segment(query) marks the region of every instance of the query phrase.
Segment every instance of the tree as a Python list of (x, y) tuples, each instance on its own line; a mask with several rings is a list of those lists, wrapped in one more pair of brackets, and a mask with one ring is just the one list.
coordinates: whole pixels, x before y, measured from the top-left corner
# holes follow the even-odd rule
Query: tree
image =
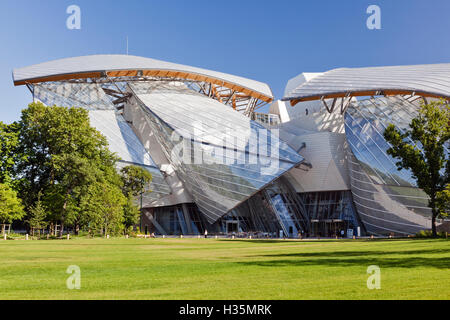
[[(410, 129), (402, 133), (392, 124), (388, 126), (384, 133), (384, 137), (392, 146), (386, 153), (399, 160), (396, 164), (398, 170), (406, 169), (410, 170), (418, 185), (429, 197), (429, 206), (432, 210), (432, 230), (433, 236), (437, 236), (436, 227), (436, 219), (440, 216), (448, 215), (448, 197), (448, 192), (448, 185), (450, 181), (450, 165), (448, 152), (445, 151), (445, 147), (448, 143), (450, 138), (450, 107), (443, 101), (434, 101), (427, 104), (421, 104), (418, 117), (412, 120), (410, 124)], [(409, 138), (415, 143), (410, 143)]]
[(126, 202), (123, 208), (124, 224), (124, 225), (127, 231), (130, 227), (131, 227), (139, 223), (140, 213), (140, 211), (138, 207), (134, 204), (133, 199), (134, 201), (133, 196), (129, 195), (127, 196)]
[(30, 210), (30, 217), (28, 221), (28, 222), (34, 233), (34, 229), (38, 229), (40, 234), (40, 230), (46, 228), (47, 224), (46, 220), (47, 214), (45, 209), (41, 201), (41, 194), (38, 194), (38, 199), (36, 203)]
[(77, 234), (81, 226), (80, 219), (81, 212), (79, 206), (81, 199), (85, 196), (89, 186), (101, 179), (102, 171), (95, 167), (95, 163), (75, 153), (73, 154), (68, 154), (54, 155), (53, 159), (53, 163), (55, 174), (58, 178), (58, 181), (47, 188), (46, 201), (52, 212), (52, 219), (55, 221), (60, 221), (62, 226), (65, 224), (76, 227), (75, 228)]
[(106, 138), (94, 128), (90, 126), (88, 111), (82, 108), (48, 107), (40, 103), (33, 103), (22, 111), (21, 121), (8, 126), (0, 123), (0, 164), (2, 172), (6, 172), (4, 180), (10, 181), (17, 189), (30, 213), (27, 220), (32, 228), (40, 228), (46, 221), (61, 225), (60, 236), (65, 226), (74, 226), (76, 234), (82, 228), (105, 234), (116, 234), (123, 230), (124, 224), (128, 227), (134, 224), (139, 217), (138, 208), (133, 205), (132, 197), (138, 195), (151, 180), (151, 174), (141, 167), (133, 166), (122, 169), (122, 176), (117, 172), (116, 165), (118, 157), (109, 150)]
[(450, 211), (450, 184), (446, 185), (448, 186), (444, 190), (437, 193), (437, 206), (439, 210), (441, 216), (446, 217), (449, 215)]
[(24, 215), (24, 211), (20, 199), (18, 199), (17, 194), (14, 190), (11, 189), (8, 185), (4, 184), (0, 184), (0, 221), (2, 224), (11, 223), (16, 220), (22, 219)]
[(11, 185), (14, 166), (16, 161), (17, 155), (16, 150), (19, 142), (18, 127), (18, 123), (14, 123), (7, 125), (0, 121), (0, 183)]
[(134, 196), (138, 196), (151, 181), (152, 177), (151, 173), (147, 170), (139, 166), (131, 165), (125, 167), (121, 169), (121, 173), (123, 184), (122, 190), (124, 195), (130, 194)]
[(100, 233), (106, 236), (108, 234), (115, 235), (119, 234), (123, 231), (124, 213), (123, 208), (126, 203), (126, 199), (119, 187), (112, 184), (95, 182), (89, 186), (89, 191), (82, 201), (81, 206), (84, 210), (84, 218), (88, 223), (90, 231), (93, 232)]
[(86, 221), (80, 217), (81, 212), (80, 205), (82, 198), (88, 195), (90, 185), (98, 183), (109, 183), (120, 187), (121, 181), (115, 167), (117, 157), (109, 151), (106, 139), (95, 128), (91, 127), (87, 110), (81, 108), (47, 107), (40, 103), (32, 103), (22, 113), (21, 120), (18, 125), (19, 139), (18, 152), (21, 156), (17, 164), (15, 173), (16, 177), (24, 177), (19, 187), (27, 207), (31, 207), (37, 199), (39, 191), (43, 192), (43, 201), (49, 212), (49, 218), (56, 222), (61, 222), (61, 234), (65, 225), (74, 225), (78, 230), (80, 221)]
[[(137, 210), (139, 210), (133, 203), (133, 199), (139, 195), (140, 195), (141, 199), (141, 212), (142, 210), (142, 196), (145, 190), (145, 186), (149, 184), (152, 180), (152, 176), (150, 172), (142, 167), (133, 165), (125, 167), (121, 169), (122, 186), (122, 190), (123, 194), (127, 197), (128, 201), (124, 208), (125, 223), (127, 228), (134, 224), (138, 223), (139, 218), (142, 213)], [(152, 192), (149, 189), (148, 192)], [(140, 223), (140, 229), (142, 226)]]

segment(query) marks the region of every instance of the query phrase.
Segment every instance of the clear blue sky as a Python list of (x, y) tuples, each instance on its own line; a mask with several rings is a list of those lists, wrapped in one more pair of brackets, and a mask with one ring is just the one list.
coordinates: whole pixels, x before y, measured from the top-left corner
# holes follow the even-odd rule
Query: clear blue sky
[[(11, 73), (14, 68), (60, 58), (91, 54), (123, 54), (126, 50), (126, 36), (129, 36), (129, 53), (184, 64), (196, 66), (243, 76), (268, 83), (277, 98), (281, 98), (287, 80), (302, 72), (319, 72), (338, 67), (352, 67), (450, 62), (450, 18), (450, 1), (446, 0), (373, 0), (369, 1), (361, 0), (231, 0), (223, 1), (199, 0), (118, 1), (114, 0), (45, 0), (39, 1), (1, 0), (0, 9), (0, 90), (1, 96), (0, 121), (9, 122), (19, 119), (20, 112), (32, 99), (26, 87), (13, 87)], [(382, 15), (382, 30), (368, 30), (366, 26), (366, 8), (372, 4), (380, 5)], [(66, 25), (66, 9), (71, 3), (81, 7), (82, 19), (81, 30), (67, 30)]]

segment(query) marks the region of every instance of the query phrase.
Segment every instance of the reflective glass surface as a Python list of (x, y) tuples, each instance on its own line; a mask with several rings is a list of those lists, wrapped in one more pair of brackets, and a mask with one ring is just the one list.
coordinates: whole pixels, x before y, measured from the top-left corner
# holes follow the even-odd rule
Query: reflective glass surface
[(111, 96), (107, 95), (99, 84), (89, 83), (56, 82), (55, 82), (51, 82), (47, 83), (41, 83), (33, 86), (33, 90), (34, 98), (49, 106), (55, 105), (69, 107), (82, 107), (88, 110), (115, 110)]
[(146, 120), (165, 152), (167, 157), (176, 169), (178, 175), (192, 195), (196, 203), (211, 224), (285, 172), (301, 162), (303, 158), (268, 130), (259, 124), (217, 101), (188, 89), (181, 83), (151, 83), (141, 82), (128, 85), (133, 97), (129, 102), (137, 104), (146, 112)]
[(358, 221), (356, 211), (352, 203), (352, 196), (350, 191), (327, 191), (323, 192), (302, 193), (300, 195), (305, 205), (308, 217), (312, 223), (312, 235), (317, 236), (327, 236), (331, 237), (340, 236), (343, 229), (345, 235), (348, 229), (353, 229), (353, 234), (356, 234), (357, 228), (360, 224)]
[[(407, 129), (412, 119), (418, 115), (419, 101), (412, 101), (399, 96), (374, 98), (357, 102), (350, 106), (345, 116), (345, 124), (347, 140), (349, 145), (348, 165), (354, 202), (358, 212), (369, 234), (384, 235), (393, 234), (413, 234), (419, 231), (430, 227), (430, 210), (428, 206), (428, 198), (424, 192), (416, 187), (416, 183), (410, 171), (406, 170), (399, 171), (395, 165), (397, 161), (387, 154), (390, 144), (384, 139), (383, 134), (389, 124), (393, 124), (402, 132)], [(416, 145), (420, 149), (421, 145)]]

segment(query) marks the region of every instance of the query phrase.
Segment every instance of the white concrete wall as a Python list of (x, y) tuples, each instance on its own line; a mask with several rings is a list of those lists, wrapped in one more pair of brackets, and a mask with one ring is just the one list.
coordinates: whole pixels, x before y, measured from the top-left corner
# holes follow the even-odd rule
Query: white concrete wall
[[(269, 113), (279, 115), (280, 119), (282, 123), (288, 122), (299, 117), (306, 116), (306, 114), (310, 115), (316, 113), (320, 111), (322, 107), (322, 103), (319, 101), (315, 101), (301, 102), (295, 105), (296, 106), (291, 106), (289, 101), (285, 101), (277, 100), (269, 107)], [(305, 111), (308, 110), (308, 112)]]
[[(298, 192), (306, 192), (350, 190), (350, 184), (347, 165), (347, 155), (345, 151), (347, 147), (345, 134), (344, 117), (340, 111), (341, 99), (337, 99), (335, 109), (331, 115), (320, 100), (301, 102), (292, 107), (289, 102), (275, 101), (270, 108), (270, 113), (278, 114), (282, 123), (277, 126), (279, 137), (305, 158), (306, 162), (311, 164), (312, 168), (302, 165), (298, 168), (292, 169), (286, 176)], [(285, 91), (285, 95), (289, 95), (290, 91), (303, 83), (312, 80), (322, 73), (303, 73), (288, 82)], [(328, 98), (326, 102), (330, 109), (334, 100)], [(302, 148), (303, 144), (307, 145)]]
[[(299, 152), (312, 166), (312, 168), (303, 165), (298, 168), (294, 168), (287, 174), (287, 178), (291, 181), (297, 192), (307, 192), (345, 190), (349, 190), (350, 186), (346, 160), (345, 145), (345, 134), (325, 132), (316, 132), (295, 137), (297, 150), (303, 142), (307, 145)], [(281, 139), (287, 133), (280, 132)], [(294, 138), (292, 136), (288, 138), (292, 142)]]

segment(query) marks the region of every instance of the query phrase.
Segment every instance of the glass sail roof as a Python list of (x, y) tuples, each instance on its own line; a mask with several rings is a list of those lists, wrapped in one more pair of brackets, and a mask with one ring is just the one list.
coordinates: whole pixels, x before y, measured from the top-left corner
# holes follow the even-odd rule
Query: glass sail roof
[(165, 150), (166, 154), (202, 212), (211, 224), (287, 171), (302, 162), (303, 158), (268, 130), (259, 124), (217, 101), (188, 89), (181, 83), (168, 82), (164, 83), (129, 83), (129, 89), (147, 115), (147, 122)]

